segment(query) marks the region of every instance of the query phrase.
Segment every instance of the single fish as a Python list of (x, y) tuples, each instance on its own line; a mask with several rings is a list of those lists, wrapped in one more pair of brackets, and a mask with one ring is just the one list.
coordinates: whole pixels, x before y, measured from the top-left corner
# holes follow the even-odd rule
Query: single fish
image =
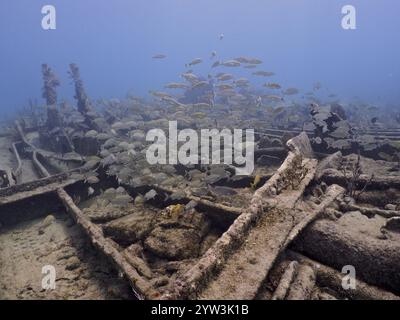
[(191, 82), (191, 83), (196, 82), (198, 81), (198, 77), (192, 73), (185, 73), (181, 75), (186, 81)]
[(242, 66), (246, 69), (253, 69), (257, 67), (258, 66), (254, 64), (251, 64), (247, 65)]
[(220, 61), (217, 61), (213, 63), (211, 67), (212, 68), (213, 68), (217, 67), (221, 65)]
[(200, 119), (204, 119), (206, 116), (207, 115), (203, 112), (196, 112), (191, 115), (194, 117)]
[(235, 77), (233, 75), (229, 74), (222, 74), (219, 76), (217, 76), (217, 79), (220, 81), (224, 81), (231, 80)]
[(263, 85), (266, 87), (272, 89), (281, 89), (281, 86), (279, 84), (275, 83), (267, 83)]
[(202, 63), (203, 61), (203, 60), (199, 58), (197, 58), (193, 60), (189, 63), (184, 66), (189, 67)]
[(165, 85), (164, 88), (171, 89), (184, 89), (188, 88), (188, 85), (184, 83), (169, 83)]
[(260, 175), (256, 175), (253, 182), (250, 185), (253, 190), (256, 190), (257, 188), (257, 187), (261, 181), (261, 177)]
[(191, 105), (194, 107), (197, 108), (209, 108), (212, 106), (208, 103), (196, 103)]
[(262, 98), (273, 101), (281, 101), (285, 100), (280, 96), (276, 95), (264, 95), (266, 96), (262, 96)]
[(275, 115), (279, 114), (283, 112), (285, 108), (283, 107), (279, 107), (273, 110), (273, 114)]
[(263, 62), (259, 59), (246, 57), (239, 57), (234, 59), (240, 62), (245, 64), (256, 65), (260, 64)]
[(288, 95), (295, 95), (299, 93), (299, 90), (296, 88), (290, 88), (286, 89), (283, 93), (283, 94)]
[(95, 176), (90, 176), (86, 178), (86, 182), (90, 184), (96, 184), (100, 182), (99, 178)]
[(255, 65), (262, 64), (263, 62), (262, 60), (254, 58), (248, 58), (248, 61), (246, 63)]
[(222, 90), (226, 90), (233, 89), (233, 86), (228, 84), (219, 84), (215, 86), (217, 89)]
[(181, 204), (175, 204), (177, 205), (172, 205), (168, 207), (167, 208), (167, 212), (168, 216), (174, 220), (178, 220), (179, 217), (183, 214), (185, 210), (185, 206)]
[(163, 97), (162, 96), (161, 100), (175, 106), (183, 106), (185, 105), (179, 102), (175, 99), (171, 97), (167, 96)]
[(152, 57), (154, 59), (165, 59), (166, 57), (166, 55), (162, 54), (157, 54)]
[(229, 60), (227, 61), (222, 63), (223, 66), (228, 67), (238, 67), (242, 64), (238, 61), (234, 60)]
[(237, 86), (247, 86), (249, 84), (249, 80), (245, 78), (240, 78), (236, 80), (235, 79), (234, 84)]
[(193, 85), (193, 88), (198, 88), (206, 86), (210, 85), (209, 84), (209, 82), (207, 81), (200, 81), (196, 83)]
[(91, 187), (89, 187), (88, 190), (88, 196), (90, 196), (94, 194), (95, 190)]
[(236, 92), (232, 89), (226, 89), (222, 90), (218, 90), (217, 95), (223, 97), (230, 97), (236, 95)]
[(274, 72), (262, 71), (258, 71), (251, 73), (256, 76), (260, 76), (269, 77), (276, 75), (275, 74)]
[(150, 94), (158, 98), (171, 97), (168, 93), (156, 91), (149, 91)]

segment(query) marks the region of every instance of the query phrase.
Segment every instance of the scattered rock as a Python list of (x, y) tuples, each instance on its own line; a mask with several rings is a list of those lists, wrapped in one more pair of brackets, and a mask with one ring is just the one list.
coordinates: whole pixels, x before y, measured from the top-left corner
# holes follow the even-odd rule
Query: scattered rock
[(151, 222), (153, 217), (154, 217), (154, 213), (140, 211), (112, 221), (104, 225), (103, 228), (105, 235), (111, 237), (115, 240), (127, 244), (131, 244), (135, 242), (144, 238), (150, 231), (152, 226)]
[(291, 139), (287, 142), (287, 147), (293, 152), (299, 152), (303, 157), (308, 158), (312, 158), (314, 157), (314, 153), (310, 143), (310, 141), (306, 133), (302, 132), (301, 134)]
[(55, 217), (52, 215), (48, 215), (41, 223), (39, 226), (38, 231), (39, 234), (44, 234), (45, 229), (51, 225), (55, 221)]
[(76, 269), (80, 266), (81, 262), (76, 256), (74, 256), (70, 258), (66, 261), (66, 267), (65, 265), (66, 270), (67, 270), (71, 271)]
[(157, 196), (157, 192), (153, 189), (151, 190), (150, 191), (146, 193), (144, 197), (145, 201), (148, 201), (153, 199)]
[(176, 259), (180, 260), (195, 257), (199, 255), (200, 241), (201, 239), (196, 231), (192, 229), (176, 228), (173, 229), (161, 227), (157, 227), (152, 231), (147, 239), (146, 239), (144, 244), (146, 249), (159, 257), (172, 260)]
[(326, 169), (338, 169), (340, 166), (341, 162), (343, 158), (342, 153), (339, 151), (335, 153), (328, 156), (321, 161), (319, 162), (316, 173), (316, 179), (320, 179), (324, 173)]
[(397, 205), (391, 204), (387, 204), (385, 207), (386, 210), (390, 210), (395, 211), (397, 207), (395, 206)]
[(136, 205), (143, 205), (145, 201), (144, 197), (141, 195), (137, 195), (134, 201), (135, 206)]
[(154, 287), (157, 288), (165, 286), (169, 284), (169, 278), (165, 276), (157, 278), (156, 278), (151, 281)]
[(132, 245), (124, 250), (124, 255), (130, 264), (143, 276), (149, 279), (153, 278), (153, 273), (148, 265), (143, 259), (139, 257), (135, 245)]
[(257, 159), (256, 163), (261, 166), (275, 165), (279, 165), (282, 162), (280, 158), (272, 156), (266, 155), (262, 155)]
[(389, 231), (396, 232), (396, 233), (400, 233), (400, 217), (392, 217), (387, 220), (386, 223), (383, 228)]

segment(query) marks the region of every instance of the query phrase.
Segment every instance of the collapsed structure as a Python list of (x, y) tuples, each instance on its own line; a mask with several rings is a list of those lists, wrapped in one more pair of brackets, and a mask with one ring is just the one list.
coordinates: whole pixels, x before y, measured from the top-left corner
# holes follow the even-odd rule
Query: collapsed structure
[[(44, 95), (47, 106), (47, 120), (38, 127), (32, 127), (18, 119), (13, 130), (2, 134), (7, 148), (11, 149), (10, 166), (0, 171), (0, 241), (15, 247), (0, 249), (0, 280), (0, 298), (89, 298), (194, 299), (400, 299), (400, 259), (400, 176), (395, 145), (400, 139), (400, 129), (375, 134), (375, 149), (368, 149), (362, 137), (356, 135), (337, 106), (327, 111), (313, 104), (311, 112), (314, 130), (293, 129), (284, 130), (264, 125), (259, 119), (263, 111), (258, 106), (241, 112), (246, 122), (257, 121), (255, 158), (256, 168), (252, 176), (237, 176), (230, 165), (148, 165), (145, 156), (146, 145), (145, 132), (151, 128), (168, 128), (168, 120), (178, 120), (179, 125), (196, 129), (213, 126), (218, 117), (220, 126), (233, 125), (224, 109), (217, 105), (204, 116), (197, 117), (198, 110), (186, 105), (147, 104), (135, 97), (126, 102), (114, 101), (102, 102), (104, 111), (95, 110), (87, 96), (77, 66), (70, 64), (71, 74), (74, 81), (77, 109), (67, 106), (58, 109), (56, 87), (60, 84), (51, 69), (43, 64)], [(42, 275), (34, 269), (44, 263), (57, 265), (60, 291), (42, 291), (35, 282)], [(357, 286), (348, 288), (342, 286), (342, 268), (350, 265), (356, 270)], [(14, 286), (6, 287), (10, 269), (23, 276)], [(390, 159), (383, 160), (381, 156), (368, 157), (368, 150), (378, 150)], [(18, 251), (17, 259), (6, 263), (7, 257), (14, 249)]]

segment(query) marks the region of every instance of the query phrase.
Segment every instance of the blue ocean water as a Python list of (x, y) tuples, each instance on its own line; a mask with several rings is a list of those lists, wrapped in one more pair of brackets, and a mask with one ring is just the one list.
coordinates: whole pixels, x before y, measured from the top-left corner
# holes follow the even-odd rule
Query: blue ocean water
[[(39, 0), (1, 0), (0, 5), (0, 116), (4, 117), (27, 105), (29, 99), (34, 99), (43, 104), (41, 95), (42, 81), (40, 69), (43, 62), (49, 64), (60, 78), (59, 99), (73, 100), (73, 88), (67, 73), (69, 63), (73, 62), (79, 65), (88, 95), (92, 98), (124, 97), (128, 92), (142, 96), (147, 95), (149, 90), (160, 90), (166, 82), (180, 81), (179, 74), (185, 71), (185, 64), (196, 58), (202, 58), (204, 62), (193, 67), (194, 73), (206, 76), (210, 72), (211, 52), (217, 51), (217, 59), (226, 60), (241, 56), (255, 57), (263, 60), (262, 70), (276, 72), (273, 82), (278, 82), (285, 87), (296, 87), (302, 92), (310, 91), (315, 82), (320, 82), (326, 95), (335, 93), (344, 101), (358, 97), (366, 102), (381, 105), (391, 104), (395, 108), (399, 108), (400, 94), (400, 44), (398, 34), (400, 27), (399, 11), (400, 3), (396, 0), (325, 0), (196, 0), (50, 0), (46, 2)], [(57, 30), (42, 30), (42, 6), (51, 4), (56, 8)], [(343, 5), (353, 5), (356, 10), (357, 25), (355, 30), (344, 30), (341, 25)], [(235, 75), (250, 77), (252, 70), (234, 70)], [(155, 60), (151, 57), (163, 53), (167, 59)], [(261, 85), (262, 79), (252, 77), (254, 85)]]

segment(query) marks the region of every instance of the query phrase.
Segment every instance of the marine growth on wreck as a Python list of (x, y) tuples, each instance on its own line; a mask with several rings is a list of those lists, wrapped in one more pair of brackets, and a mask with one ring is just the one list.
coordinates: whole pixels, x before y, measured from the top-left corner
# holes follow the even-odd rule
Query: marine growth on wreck
[[(235, 28), (235, 21), (220, 16), (225, 33), (198, 25), (198, 15), (207, 8), (194, 0), (182, 5), (173, 0), (171, 6), (154, 14), (159, 18), (180, 6), (176, 23), (189, 19), (194, 36), (186, 40), (194, 43), (176, 43), (182, 31), (178, 30), (163, 43), (153, 44), (149, 33), (145, 35), (149, 43), (138, 43), (133, 53), (120, 39), (114, 25), (109, 34), (92, 33), (93, 49), (87, 33), (94, 32), (90, 25), (75, 35), (68, 51), (47, 39), (57, 60), (46, 54), (39, 58), (46, 61), (30, 66), (38, 91), (32, 96), (18, 88), (27, 102), (0, 124), (0, 299), (24, 299), (237, 300), (400, 300), (400, 99), (389, 101), (335, 94), (308, 70), (296, 87), (285, 78), (284, 62), (273, 62), (278, 59), (300, 59), (287, 53), (288, 48), (278, 40), (268, 46)], [(237, 18), (250, 25), (243, 30), (249, 31), (262, 21), (259, 10), (301, 10), (287, 3), (236, 4), (223, 0), (228, 15), (239, 14), (242, 7), (250, 16)], [(110, 67), (130, 75), (132, 91), (113, 99), (99, 89), (103, 85), (126, 88), (125, 81), (107, 75)], [(118, 12), (109, 17), (120, 27), (133, 9), (127, 4), (126, 12)], [(143, 70), (152, 70), (154, 85), (141, 92), (142, 84), (148, 82)], [(114, 51), (120, 53), (124, 65), (127, 53), (132, 64), (120, 66), (110, 54)], [(293, 41), (293, 35), (274, 28), (275, 37)], [(6, 68), (9, 74), (17, 73), (18, 56)], [(64, 32), (69, 24), (41, 32)], [(150, 10), (145, 1), (133, 1), (140, 9)], [(98, 51), (99, 41), (111, 42), (103, 52)], [(42, 282), (47, 271), (54, 274), (54, 281)], [(93, 23), (100, 19), (95, 11), (86, 18)], [(221, 21), (214, 21), (214, 12), (209, 27), (221, 27)], [(93, 60), (87, 59), (83, 50), (93, 50)], [(60, 5), (57, 12), (66, 19), (64, 8)], [(398, 77), (400, 65), (395, 63), (393, 73)], [(349, 273), (355, 275), (346, 282), (342, 279)], [(338, 12), (338, 29), (343, 14)], [(340, 32), (361, 32), (357, 29)]]

